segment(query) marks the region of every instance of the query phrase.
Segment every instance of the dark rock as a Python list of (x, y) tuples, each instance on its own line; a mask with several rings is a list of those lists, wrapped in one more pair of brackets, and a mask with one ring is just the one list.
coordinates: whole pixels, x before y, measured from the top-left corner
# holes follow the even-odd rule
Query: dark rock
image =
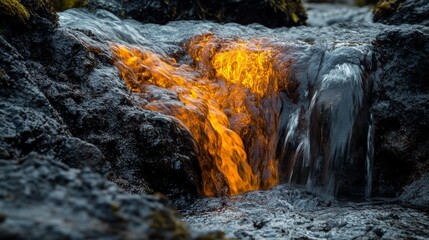
[(405, 202), (417, 205), (429, 206), (429, 173), (427, 173), (418, 180), (409, 185), (404, 188), (404, 192), (401, 194), (400, 199), (401, 200)]
[(0, 33), (7, 35), (15, 35), (21, 33), (26, 33), (29, 31), (39, 31), (43, 32), (51, 30), (57, 25), (57, 16), (53, 8), (51, 1), (41, 0), (11, 0), (7, 1), (3, 1), (0, 5), (0, 16), (2, 21), (0, 23)]
[(122, 4), (123, 0), (88, 0), (88, 1), (85, 6), (87, 8), (91, 10), (101, 9), (106, 10), (116, 15), (121, 17), (125, 17), (125, 6), (127, 6)]
[(378, 0), (354, 0), (354, 4), (358, 6), (373, 5), (377, 4)]
[(169, 1), (153, 0), (122, 0), (121, 6), (119, 0), (100, 1), (98, 0), (90, 0), (87, 6), (91, 9), (105, 9), (114, 13), (122, 17), (131, 17), (142, 22), (158, 23), (163, 24), (169, 21), (182, 20), (210, 20), (218, 22), (234, 22), (244, 24), (259, 23), (266, 26), (271, 27), (293, 26), (305, 24), (306, 16), (305, 10), (300, 0), (271, 0), (267, 1), (249, 0), (235, 0), (213, 1), (191, 0), (181, 1), (173, 0)]
[(429, 2), (426, 0), (385, 0), (379, 2), (374, 10), (374, 16), (373, 18), (375, 22), (379, 22), (387, 24), (397, 25), (402, 24), (421, 24), (429, 27)]
[(182, 239), (191, 238), (185, 226), (180, 220), (177, 213), (164, 205), (161, 199), (155, 196), (126, 194), (115, 185), (88, 169), (80, 170), (71, 168), (51, 158), (42, 156), (34, 153), (30, 153), (19, 161), (9, 160), (0, 160), (0, 213), (0, 239), (141, 239)]
[[(47, 81), (48, 79), (40, 64), (32, 63), (32, 68), (27, 68), (26, 63), (30, 64), (30, 61), (25, 61), (15, 48), (13, 47), (0, 36), (0, 67), (2, 74), (1, 78), (4, 85), (0, 90), (0, 158), (5, 159), (18, 159), (26, 155), (31, 152), (36, 152), (40, 154), (55, 156), (61, 161), (79, 163), (80, 166), (90, 165), (95, 168), (101, 167), (104, 163), (104, 158), (100, 151), (93, 145), (76, 138), (72, 137), (64, 125), (56, 110), (52, 107), (49, 101), (36, 85), (35, 81)], [(85, 162), (83, 156), (91, 157), (89, 161)]]
[(56, 11), (63, 11), (67, 9), (74, 8), (82, 7), (85, 4), (86, 0), (53, 0), (53, 5)]
[(394, 28), (383, 32), (378, 35), (373, 43), (374, 48), (378, 61), (379, 75), (374, 83), (372, 112), (375, 128), (375, 162), (373, 187), (375, 195), (394, 196), (407, 184), (417, 179), (423, 174), (429, 170), (429, 134), (429, 117), (429, 67), (429, 30), (422, 26), (408, 26), (404, 28)]

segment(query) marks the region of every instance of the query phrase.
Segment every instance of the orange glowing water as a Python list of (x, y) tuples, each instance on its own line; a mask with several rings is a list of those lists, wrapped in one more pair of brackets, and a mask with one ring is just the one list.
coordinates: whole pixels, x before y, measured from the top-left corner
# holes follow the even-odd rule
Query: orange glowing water
[[(182, 122), (192, 134), (198, 148), (198, 156), (202, 173), (203, 191), (206, 196), (225, 195), (233, 195), (257, 189), (267, 189), (278, 183), (278, 161), (275, 155), (277, 136), (278, 103), (277, 92), (286, 86), (285, 77), (275, 72), (274, 59), (277, 50), (268, 46), (260, 39), (252, 39), (247, 41), (218, 39), (211, 34), (192, 38), (186, 48), (188, 53), (194, 60), (192, 64), (178, 64), (175, 59), (152, 52), (145, 49), (114, 44), (112, 50), (117, 59), (116, 66), (120, 69), (123, 78), (132, 91), (142, 94), (147, 100), (143, 108), (174, 116)], [(157, 95), (158, 90), (163, 93)]]

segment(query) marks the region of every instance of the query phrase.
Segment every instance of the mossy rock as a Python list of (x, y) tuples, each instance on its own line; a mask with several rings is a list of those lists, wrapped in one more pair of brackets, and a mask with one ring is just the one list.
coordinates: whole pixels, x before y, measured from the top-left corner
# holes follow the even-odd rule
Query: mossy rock
[(172, 217), (171, 212), (160, 210), (162, 211), (156, 211), (151, 214), (151, 221), (149, 233), (149, 237), (152, 239), (176, 239), (181, 240), (190, 239), (190, 234), (186, 226), (181, 221), (177, 221), (177, 218)]
[(30, 15), (27, 9), (17, 0), (1, 0), (0, 3), (0, 14), (2, 15), (6, 15), (10, 17), (15, 18), (22, 22), (24, 22), (29, 19)]
[(87, 0), (53, 0), (53, 5), (56, 11), (63, 11), (68, 9), (75, 8), (83, 7), (87, 2)]
[(379, 2), (374, 9), (374, 15), (373, 20), (376, 22), (381, 22), (387, 24), (395, 25), (406, 24), (418, 24), (422, 25), (429, 26), (429, 0), (384, 0)]
[(403, 0), (383, 0), (378, 2), (374, 10), (374, 20), (383, 19), (388, 17), (394, 14), (402, 3), (405, 1)]
[(4, 32), (9, 32), (28, 31), (29, 29), (36, 30), (45, 29), (49, 29), (57, 26), (57, 16), (55, 11), (53, 8), (51, 0), (0, 0), (0, 17), (2, 20), (0, 23), (0, 29)]
[(334, 3), (337, 1), (333, 0), (307, 0), (308, 3)]
[(354, 0), (355, 5), (360, 6), (373, 5), (378, 4), (376, 3), (380, 0)]

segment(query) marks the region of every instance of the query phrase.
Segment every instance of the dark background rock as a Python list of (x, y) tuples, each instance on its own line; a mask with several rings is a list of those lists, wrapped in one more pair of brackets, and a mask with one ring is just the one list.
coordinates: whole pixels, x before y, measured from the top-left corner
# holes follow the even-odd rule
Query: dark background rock
[(105, 9), (122, 17), (131, 17), (139, 21), (146, 23), (158, 23), (163, 24), (169, 21), (182, 20), (210, 20), (218, 22), (234, 22), (244, 24), (258, 23), (270, 27), (295, 26), (305, 24), (306, 18), (306, 12), (300, 0), (270, 0), (266, 1), (252, 0), (228, 0), (218, 1), (212, 0), (208, 1), (196, 0), (186, 0), (182, 1), (174, 0), (167, 1), (157, 0), (111, 0), (107, 1), (89, 0), (87, 7), (91, 9)]
[(395, 28), (383, 32), (378, 35), (373, 43), (375, 52), (378, 60), (379, 75), (374, 85), (372, 111), (375, 128), (375, 156), (373, 189), (374, 195), (389, 196), (396, 196), (405, 185), (417, 179), (429, 169), (429, 119), (429, 40), (429, 30), (421, 26), (408, 26), (404, 28)]
[(425, 0), (384, 0), (379, 2), (374, 10), (374, 21), (383, 23), (388, 24), (396, 25), (403, 24), (419, 24), (429, 26), (429, 1)]
[[(63, 123), (57, 112), (51, 105), (49, 101), (36, 85), (36, 81), (47, 81), (48, 77), (44, 74), (43, 67), (39, 64), (29, 61), (25, 61), (15, 48), (14, 48), (0, 36), (0, 81), (2, 86), (0, 89), (0, 110), (2, 114), (0, 116), (0, 158), (5, 159), (17, 159), (26, 155), (32, 152), (36, 152), (40, 154), (55, 156), (60, 160), (66, 162), (79, 162), (80, 167), (86, 165), (101, 169), (104, 164), (104, 155), (93, 145), (76, 138), (73, 138)], [(86, 155), (91, 157), (85, 163), (81, 157)]]

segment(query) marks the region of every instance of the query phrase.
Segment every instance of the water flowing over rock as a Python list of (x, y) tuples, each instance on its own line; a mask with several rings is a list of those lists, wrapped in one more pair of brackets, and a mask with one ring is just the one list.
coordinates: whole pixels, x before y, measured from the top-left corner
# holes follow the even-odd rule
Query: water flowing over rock
[[(220, 44), (227, 44), (243, 35), (248, 39), (265, 39), (264, 46), (275, 49), (273, 57), (277, 68), (274, 73), (280, 76), (286, 87), (280, 88), (271, 112), (278, 114), (276, 125), (267, 125), (276, 128), (276, 135), (270, 138), (275, 140), (271, 149), (276, 149), (274, 165), (275, 171), (257, 173), (264, 167), (270, 164), (271, 158), (259, 157), (253, 158), (257, 144), (245, 149), (254, 174), (259, 174), (259, 178), (269, 178), (270, 174), (280, 174), (280, 180), (292, 183), (308, 184), (309, 188), (322, 189), (332, 194), (365, 196), (370, 186), (371, 153), (367, 143), (370, 138), (370, 118), (368, 110), (371, 75), (373, 68), (373, 57), (370, 51), (369, 39), (377, 33), (377, 28), (364, 30), (360, 36), (354, 36), (353, 28), (358, 25), (349, 24), (350, 30), (335, 27), (321, 32), (326, 35), (319, 39), (312, 38), (311, 30), (274, 30), (257, 26), (246, 27), (234, 24), (220, 25), (214, 23), (194, 22), (174, 22), (163, 26), (137, 23), (131, 20), (120, 20), (106, 11), (98, 11), (94, 14), (83, 11), (72, 10), (61, 14), (60, 21), (64, 28), (77, 29), (84, 33), (90, 32), (96, 36), (75, 35), (83, 43), (111, 55), (111, 43), (118, 43), (131, 48), (143, 47), (138, 50), (118, 50), (125, 67), (120, 68), (125, 79), (131, 76), (128, 82), (130, 87), (139, 93), (135, 96), (145, 99), (140, 103), (147, 108), (177, 117), (194, 133), (196, 126), (167, 109), (159, 104), (177, 101), (172, 106), (183, 104), (182, 95), (175, 96), (174, 89), (164, 91), (170, 84), (165, 84), (163, 78), (172, 79), (181, 74), (179, 82), (187, 81), (186, 76), (206, 74), (196, 69), (191, 70), (197, 60), (205, 57), (204, 55), (196, 57), (186, 52), (193, 43), (194, 36), (213, 36), (220, 39), (219, 43), (213, 42), (217, 49), (203, 48), (199, 51), (215, 54), (213, 58), (224, 52)], [(228, 120), (243, 140), (245, 146), (249, 144), (246, 139), (256, 139), (256, 135), (245, 136), (234, 125), (236, 114), (228, 115)], [(157, 72), (146, 70), (153, 59), (152, 53), (158, 54)], [(225, 183), (230, 190), (234, 186), (223, 170), (219, 169), (219, 173), (227, 179)], [(263, 107), (263, 99), (252, 101), (256, 109)], [(203, 179), (207, 171), (200, 157)], [(249, 110), (244, 116), (255, 118), (254, 112)], [(215, 195), (224, 193), (223, 188), (216, 187)], [(175, 62), (179, 62), (181, 67), (173, 71)], [(207, 69), (203, 62), (198, 63), (198, 68)], [(197, 94), (193, 91), (189, 93), (184, 92), (179, 94), (191, 94), (191, 98)], [(262, 125), (261, 131), (265, 133), (269, 129)], [(299, 40), (302, 44), (287, 44)], [(243, 170), (237, 173), (243, 180)], [(330, 35), (330, 31), (340, 33)], [(280, 86), (282, 82), (272, 82)], [(257, 135), (259, 131), (249, 132)], [(351, 42), (349, 44), (334, 41)], [(141, 92), (140, 88), (144, 88), (146, 92)], [(244, 105), (245, 110), (251, 106)], [(124, 71), (135, 66), (137, 68)], [(217, 78), (225, 79), (225, 75)], [(206, 151), (200, 148), (199, 152)]]
[(311, 26), (324, 26), (336, 24), (340, 23), (353, 22), (360, 22), (368, 24), (372, 22), (373, 15), (369, 9), (369, 7), (354, 7), (349, 5), (331, 4), (314, 4), (308, 3), (304, 5), (306, 6), (308, 18), (306, 23)]

